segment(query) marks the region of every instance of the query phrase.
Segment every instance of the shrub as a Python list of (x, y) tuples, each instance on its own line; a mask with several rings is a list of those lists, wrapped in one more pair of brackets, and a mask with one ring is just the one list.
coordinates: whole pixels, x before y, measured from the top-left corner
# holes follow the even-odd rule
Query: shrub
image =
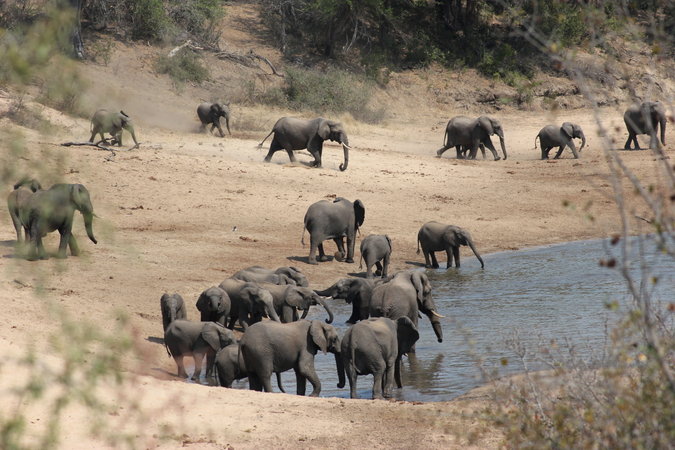
[(172, 57), (164, 55), (159, 57), (156, 63), (156, 69), (158, 73), (168, 74), (177, 85), (187, 82), (193, 82), (198, 84), (208, 79), (209, 75), (208, 69), (202, 64), (199, 56), (193, 51), (186, 49), (182, 49), (177, 54)]
[(178, 0), (172, 0), (169, 7), (169, 17), (178, 25), (183, 28), (196, 39), (205, 45), (216, 46), (220, 35), (217, 26), (224, 15), (221, 0), (194, 0), (189, 2)]
[(162, 0), (138, 0), (129, 4), (131, 15), (131, 35), (133, 39), (140, 39), (156, 41), (161, 39), (169, 23)]

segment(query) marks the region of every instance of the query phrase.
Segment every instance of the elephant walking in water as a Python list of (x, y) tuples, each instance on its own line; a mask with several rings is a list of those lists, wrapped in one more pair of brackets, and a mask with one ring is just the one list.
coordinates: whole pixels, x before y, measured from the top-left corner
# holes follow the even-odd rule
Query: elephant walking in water
[(457, 159), (464, 159), (463, 151), (469, 151), (468, 159), (475, 159), (479, 146), (484, 153), (482, 146), (487, 147), (492, 152), (495, 161), (500, 159), (490, 137), (495, 134), (500, 138), (500, 143), (504, 159), (507, 159), (507, 154), (505, 146), (503, 128), (498, 120), (485, 116), (474, 119), (463, 116), (458, 116), (451, 119), (447, 124), (444, 139), (443, 147), (437, 150), (437, 157), (440, 157), (445, 151), (454, 146), (457, 152)]
[(269, 162), (275, 152), (285, 149), (291, 162), (296, 161), (293, 151), (307, 149), (315, 159), (311, 165), (318, 168), (322, 167), (322, 148), (325, 140), (330, 140), (341, 144), (344, 152), (344, 163), (339, 166), (341, 171), (346, 170), (349, 162), (349, 146), (347, 134), (340, 123), (322, 118), (308, 120), (289, 117), (283, 117), (276, 122), (272, 130), (257, 147), (262, 147), (265, 140), (274, 133), (273, 139), (268, 152), (265, 158), (265, 162)]
[(425, 258), (425, 264), (427, 268), (438, 268), (439, 266), (434, 253), (438, 251), (446, 251), (447, 257), (447, 269), (451, 268), (454, 256), (456, 267), (460, 267), (460, 258), (459, 249), (460, 245), (469, 246), (472, 250), (480, 262), (483, 269), (484, 263), (480, 255), (477, 251), (469, 232), (453, 225), (448, 225), (433, 221), (423, 224), (418, 233), (418, 247), (417, 252), (419, 255), (420, 249), (420, 244)]
[(665, 145), (665, 136), (667, 120), (664, 105), (659, 102), (644, 102), (640, 105), (634, 105), (628, 108), (624, 114), (624, 119), (629, 135), (624, 147), (627, 151), (631, 149), (631, 143), (634, 143), (635, 149), (641, 150), (636, 135), (647, 134), (650, 136), (650, 143), (649, 148), (654, 149), (658, 148), (659, 142), (657, 136), (658, 127), (660, 126), (660, 131), (661, 145)]
[(562, 152), (566, 146), (570, 148), (575, 158), (580, 158), (573, 141), (574, 137), (582, 140), (581, 146), (579, 152), (582, 150), (586, 142), (585, 136), (580, 126), (569, 122), (564, 122), (561, 127), (554, 125), (549, 125), (542, 128), (535, 139), (535, 150), (537, 137), (540, 141), (541, 149), (541, 160), (548, 159), (550, 150), (554, 147), (559, 147), (555, 157), (556, 160), (561, 156)]

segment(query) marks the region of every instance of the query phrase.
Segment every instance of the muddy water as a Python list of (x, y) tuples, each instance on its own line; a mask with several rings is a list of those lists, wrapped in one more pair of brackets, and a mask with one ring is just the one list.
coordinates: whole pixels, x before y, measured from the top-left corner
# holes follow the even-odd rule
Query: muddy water
[[(601, 267), (598, 260), (618, 253), (618, 247), (613, 247), (605, 240), (576, 242), (485, 256), (485, 270), (481, 269), (475, 258), (464, 257), (461, 269), (427, 271), (432, 282), (434, 299), (440, 312), (448, 317), (443, 319), (444, 342), (438, 343), (426, 317), (420, 319), (420, 337), (415, 355), (404, 359), (403, 390), (395, 389), (395, 396), (400, 400), (429, 401), (450, 400), (483, 383), (476, 355), (480, 356), (484, 367), (497, 368), (501, 375), (522, 371), (522, 365), (511, 349), (514, 340), (532, 350), (551, 345), (563, 354), (571, 347), (586, 359), (601, 358), (607, 329), (631, 303), (618, 270)], [(655, 298), (665, 301), (673, 301), (675, 289), (675, 261), (657, 253), (649, 240), (647, 246), (652, 274), (660, 278), (654, 287)], [(336, 389), (337, 377), (333, 355), (317, 354), (315, 362), (322, 385), (321, 396), (349, 397), (349, 388)], [(334, 324), (342, 335), (346, 329), (345, 320), (349, 317), (351, 306), (335, 299), (333, 306), (336, 317)], [(361, 398), (371, 398), (372, 376), (361, 376), (358, 380), (358, 391)], [(284, 384), (288, 393), (295, 393), (294, 373), (290, 371), (283, 374)], [(316, 310), (308, 318), (324, 318), (326, 313)], [(240, 381), (234, 387), (247, 388), (247, 381)], [(527, 365), (536, 369), (538, 363), (532, 359)], [(611, 309), (606, 306), (615, 301), (619, 308)]]

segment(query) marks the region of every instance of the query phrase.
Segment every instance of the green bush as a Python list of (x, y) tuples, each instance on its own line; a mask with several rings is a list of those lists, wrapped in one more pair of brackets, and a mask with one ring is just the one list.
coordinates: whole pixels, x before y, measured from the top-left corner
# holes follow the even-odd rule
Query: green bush
[(217, 27), (224, 14), (221, 0), (195, 0), (191, 1), (171, 0), (168, 14), (175, 24), (183, 28), (196, 39), (206, 45), (216, 45), (220, 35)]
[(207, 80), (209, 76), (208, 70), (201, 62), (200, 58), (195, 52), (185, 49), (181, 49), (177, 54), (172, 57), (163, 55), (159, 57), (156, 63), (156, 69), (158, 73), (168, 74), (177, 85), (187, 82), (201, 83)]
[(142, 40), (150, 40), (155, 41), (160, 40), (166, 31), (169, 21), (164, 9), (164, 5), (162, 0), (137, 0), (129, 3), (131, 14), (131, 35), (133, 39)]

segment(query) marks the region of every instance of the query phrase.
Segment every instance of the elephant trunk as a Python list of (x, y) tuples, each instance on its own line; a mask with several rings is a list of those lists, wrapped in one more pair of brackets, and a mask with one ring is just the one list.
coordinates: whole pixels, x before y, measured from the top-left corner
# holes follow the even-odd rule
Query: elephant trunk
[(582, 141), (581, 147), (579, 149), (580, 153), (584, 147), (586, 143), (586, 139), (584, 134), (585, 133), (581, 132), (578, 134)]
[(323, 297), (318, 297), (317, 300), (318, 303), (325, 308), (328, 314), (329, 318), (324, 321), (329, 324), (332, 323), (334, 317), (333, 316), (333, 312), (324, 300)]
[(314, 290), (315, 293), (320, 296), (325, 297), (334, 297), (337, 293), (337, 289), (336, 284), (333, 285), (323, 290)]
[(662, 145), (665, 145), (665, 140), (666, 126), (667, 120), (665, 114), (660, 118), (660, 127), (661, 141)]
[(225, 116), (226, 127), (228, 131), (228, 134), (231, 135), (231, 132), (229, 122), (229, 115), (225, 115), (224, 118)]
[(504, 159), (505, 161), (507, 158), (507, 152), (506, 150), (504, 136), (503, 131), (500, 130), (497, 134), (499, 137), (500, 141), (500, 145), (503, 153)]
[(265, 304), (265, 309), (270, 319), (277, 322), (281, 322), (273, 303), (273, 297), (268, 293), (263, 300)]
[(433, 309), (428, 315), (430, 321), (432, 325), (432, 327), (437, 337), (437, 339), (439, 343), (443, 341), (443, 333), (440, 321), (440, 317), (436, 314), (435, 315)]
[(469, 247), (470, 247), (477, 258), (480, 262), (481, 264), (481, 268), (484, 268), (484, 263), (482, 258), (476, 249), (471, 239), (467, 239), (467, 243)]
[(338, 377), (338, 382), (337, 387), (342, 389), (345, 385), (345, 376), (344, 363), (341, 356), (341, 353), (337, 352), (334, 354), (335, 358)]
[(349, 160), (349, 147), (344, 142), (342, 143), (344, 155), (344, 163), (340, 164), (339, 168), (341, 171), (345, 171), (347, 169)]
[(131, 135), (134, 142), (137, 146), (139, 145), (135, 135), (135, 132), (133, 126), (129, 124), (127, 127), (127, 130)]
[(402, 388), (401, 371), (402, 360), (402, 356), (403, 355), (399, 354), (396, 359), (395, 364), (395, 369), (394, 376), (396, 384), (398, 388)]
[(86, 231), (89, 238), (94, 244), (97, 244), (97, 241), (94, 235), (93, 230), (93, 212), (89, 211), (90, 212), (82, 212)]

